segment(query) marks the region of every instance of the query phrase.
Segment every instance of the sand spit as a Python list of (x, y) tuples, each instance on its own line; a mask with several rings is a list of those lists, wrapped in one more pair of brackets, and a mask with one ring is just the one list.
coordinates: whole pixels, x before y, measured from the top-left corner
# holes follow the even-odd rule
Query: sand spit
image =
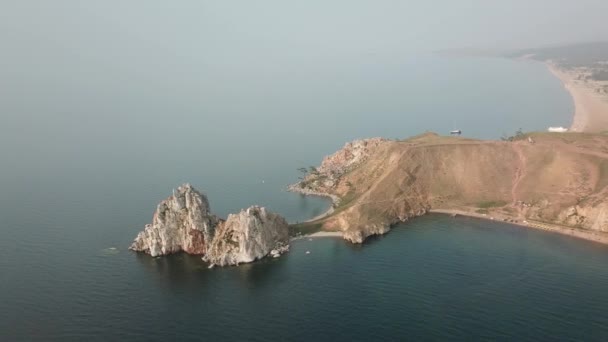
[(608, 95), (602, 92), (605, 82), (601, 82), (585, 79), (586, 74), (584, 69), (577, 69), (567, 70), (559, 67), (551, 62), (547, 62), (548, 69), (563, 83), (565, 88), (571, 95), (574, 101), (575, 111), (573, 121), (570, 130), (576, 132), (602, 132), (608, 130)]

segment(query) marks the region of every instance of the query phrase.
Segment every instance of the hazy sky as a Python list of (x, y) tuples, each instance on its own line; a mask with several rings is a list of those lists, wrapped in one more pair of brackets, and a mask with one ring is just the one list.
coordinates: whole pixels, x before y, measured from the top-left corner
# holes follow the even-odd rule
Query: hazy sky
[(421, 0), (399, 1), (318, 0), (296, 1), (281, 0), (153, 1), (106, 0), (102, 1), (60, 0), (0, 0), (0, 41), (4, 49), (20, 49), (40, 53), (46, 50), (88, 50), (81, 53), (107, 53), (106, 49), (145, 49), (151, 52), (165, 49), (174, 50), (175, 54), (198, 55), (249, 52), (265, 53), (269, 50), (316, 49), (328, 52), (379, 51), (411, 49), (435, 49), (468, 46), (518, 46), (525, 47), (553, 43), (608, 39), (608, 0)]
[[(464, 47), (529, 47), (557, 43), (608, 39), (608, 0), (504, 0), (420, 0), (400, 1), (378, 0), (313, 0), (299, 1), (277, 0), (158, 1), (150, 0), (106, 0), (94, 1), (72, 0), (0, 0), (0, 40), (2, 55), (0, 59), (0, 92), (4, 103), (8, 98), (20, 99), (19, 105), (27, 105), (26, 99), (35, 97), (42, 108), (51, 108), (43, 102), (45, 97), (59, 99), (51, 93), (61, 90), (64, 98), (74, 91), (85, 101), (88, 96), (103, 104), (101, 88), (108, 92), (107, 100), (119, 101), (121, 94), (135, 101), (136, 90), (143, 99), (172, 92), (181, 97), (198, 96), (196, 92), (220, 92), (233, 84), (261, 77), (281, 79), (279, 74), (309, 66), (334, 67), (350, 62), (375, 60), (381, 63), (388, 58), (402, 59), (417, 51)], [(19, 112), (12, 106), (10, 112)]]
[[(291, 127), (305, 117), (312, 118), (307, 126), (295, 127), (302, 140), (322, 126), (332, 131), (315, 140), (318, 150), (308, 149), (311, 160), (340, 146), (344, 140), (382, 133), (381, 127), (394, 127), (390, 137), (403, 137), (408, 128), (398, 126), (407, 119), (430, 114), (418, 129), (456, 129), (443, 118), (454, 113), (502, 113), (513, 106), (502, 106), (500, 101), (525, 102), (539, 94), (549, 94), (542, 84), (566, 93), (557, 80), (528, 84), (510, 92), (508, 87), (520, 73), (504, 76), (509, 63), (444, 61), (420, 52), (446, 48), (528, 46), (584, 40), (608, 39), (608, 0), (443, 0), (388, 1), (276, 0), (174, 0), (0, 0), (0, 146), (10, 147), (0, 152), (1, 161), (23, 162), (23, 155), (30, 155), (29, 172), (37, 172), (40, 160), (59, 166), (64, 160), (77, 166), (79, 159), (73, 157), (83, 149), (96, 158), (94, 165), (104, 164), (111, 152), (127, 158), (142, 151), (155, 156), (157, 149), (174, 164), (181, 150), (199, 152), (201, 144), (212, 150), (218, 142), (238, 156), (243, 142), (226, 136), (246, 137), (252, 126), (262, 131), (278, 122), (280, 127)], [(163, 131), (180, 130), (190, 133), (167, 143)], [(547, 111), (544, 98), (528, 106), (529, 110)], [(264, 146), (274, 146), (280, 139), (264, 133)], [(492, 86), (492, 71), (502, 75), (504, 84)], [(371, 131), (368, 118), (374, 115), (381, 117)], [(528, 76), (551, 78), (548, 72), (537, 74)], [(513, 94), (524, 89), (531, 97)], [(514, 115), (509, 124), (520, 126)], [(512, 131), (510, 126), (500, 124), (501, 129)], [(333, 127), (351, 127), (334, 132)], [(235, 166), (244, 160), (234, 157)]]

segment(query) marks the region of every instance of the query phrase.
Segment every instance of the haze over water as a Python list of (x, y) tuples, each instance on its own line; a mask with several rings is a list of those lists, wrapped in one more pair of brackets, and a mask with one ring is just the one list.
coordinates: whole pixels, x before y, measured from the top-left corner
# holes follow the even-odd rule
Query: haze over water
[[(287, 193), (282, 190), (299, 176), (296, 168), (319, 164), (322, 158), (350, 140), (368, 137), (404, 138), (430, 130), (442, 134), (461, 128), (466, 137), (495, 139), (518, 130), (545, 130), (547, 126), (571, 124), (572, 102), (560, 83), (540, 64), (497, 59), (443, 57), (420, 51), (391, 50), (381, 43), (363, 48), (306, 50), (296, 44), (287, 47), (269, 40), (232, 41), (238, 54), (219, 49), (195, 50), (188, 39), (159, 30), (138, 40), (118, 29), (120, 20), (97, 31), (90, 27), (86, 17), (75, 16), (54, 26), (18, 31), (2, 30), (0, 38), (20, 37), (3, 52), (6, 63), (0, 64), (0, 262), (0, 340), (222, 340), (303, 340), (437, 338), (539, 339), (557, 335), (565, 339), (605, 340), (608, 335), (605, 318), (608, 252), (603, 246), (540, 232), (523, 230), (502, 224), (434, 216), (417, 219), (363, 246), (353, 246), (335, 238), (296, 242), (286, 257), (234, 268), (208, 270), (199, 258), (181, 255), (155, 259), (126, 251), (131, 241), (150, 219), (157, 204), (185, 181), (208, 194), (213, 212), (223, 216), (253, 204), (263, 205), (296, 223), (323, 212), (328, 202)], [(143, 19), (142, 30), (163, 22)], [(69, 45), (82, 33), (82, 46)], [(188, 32), (187, 19), (178, 31)], [(173, 44), (155, 46), (156, 39)], [(234, 35), (217, 35), (229, 42)]]
[[(428, 130), (444, 133), (458, 127), (469, 137), (494, 138), (517, 129), (542, 130), (549, 124), (569, 124), (572, 103), (560, 84), (541, 65), (496, 59), (446, 58), (424, 54), (398, 58), (370, 55), (364, 62), (333, 64), (322, 70), (306, 70), (306, 64), (278, 65), (235, 79), (230, 88), (179, 94), (169, 89), (157, 89), (140, 80), (129, 80), (132, 91), (108, 87), (99, 93), (77, 85), (67, 91), (33, 80), (14, 91), (28, 91), (27, 100), (3, 95), (0, 154), (4, 165), (0, 181), (0, 215), (1, 219), (0, 264), (3, 274), (0, 291), (4, 309), (0, 315), (0, 333), (7, 340), (63, 340), (90, 337), (151, 340), (196, 338), (292, 338), (349, 335), (374, 337), (374, 326), (390, 327), (382, 336), (395, 339), (407, 331), (425, 336), (429, 328), (418, 316), (431, 305), (412, 297), (399, 286), (429, 289), (433, 283), (437, 291), (424, 294), (449, 296), (454, 286), (457, 291), (444, 322), (462, 314), (462, 319), (479, 320), (490, 308), (473, 311), (459, 305), (478, 291), (491, 291), (482, 284), (473, 293), (465, 285), (489, 274), (477, 273), (464, 258), (458, 265), (425, 267), (428, 279), (414, 287), (420, 269), (410, 269), (408, 257), (397, 255), (420, 237), (452, 223), (440, 218), (422, 219), (368, 246), (354, 247), (336, 239), (298, 242), (287, 258), (236, 268), (209, 271), (199, 259), (182, 256), (154, 259), (128, 252), (126, 248), (151, 217), (157, 203), (182, 182), (190, 182), (209, 196), (213, 210), (222, 215), (258, 203), (284, 215), (292, 222), (312, 217), (325, 209), (327, 202), (284, 192), (284, 187), (298, 178), (296, 168), (316, 164), (351, 139), (376, 136), (402, 138)], [(545, 249), (562, 248), (575, 251), (574, 260), (608, 258), (605, 249), (579, 247), (586, 242), (566, 240), (552, 246), (552, 236), (538, 235)], [(416, 258), (440, 260), (445, 249), (455, 249), (451, 235), (469, 232), (468, 223), (461, 223), (461, 230), (443, 231), (446, 239), (429, 242)], [(605, 277), (605, 273), (578, 275), (575, 261), (558, 264), (565, 286), (600, 286), (583, 277)], [(533, 272), (537, 256), (531, 247), (517, 268), (505, 267), (502, 272)], [(465, 247), (474, 254), (479, 246), (500, 243), (500, 233), (479, 235), (477, 231), (466, 239), (487, 240)], [(368, 336), (345, 322), (334, 323), (335, 318), (352, 315), (360, 309), (363, 316), (352, 316), (348, 322), (369, 323)], [(506, 318), (518, 305), (505, 300), (491, 308)], [(558, 294), (580, 311), (588, 310), (567, 288)], [(545, 287), (555, 301), (555, 279), (538, 276), (536, 286)], [(518, 259), (519, 243), (514, 242), (501, 257)], [(367, 255), (375, 250), (388, 255), (375, 261)], [(546, 305), (533, 295), (524, 305)], [(548, 331), (562, 323), (545, 317)], [(445, 258), (466, 257), (456, 251)], [(455, 331), (435, 332), (439, 336), (449, 336)], [(310, 259), (303, 252), (308, 249), (314, 252)], [(86, 85), (85, 75), (75, 83)], [(484, 332), (497, 337), (497, 329)], [(417, 222), (426, 222), (423, 231)], [(343, 277), (327, 277), (332, 272)]]

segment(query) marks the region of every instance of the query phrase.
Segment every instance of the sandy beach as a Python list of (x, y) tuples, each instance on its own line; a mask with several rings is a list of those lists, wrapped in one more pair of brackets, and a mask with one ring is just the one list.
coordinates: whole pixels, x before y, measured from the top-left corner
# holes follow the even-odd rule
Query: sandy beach
[(596, 132), (608, 131), (608, 94), (603, 93), (599, 93), (597, 89), (603, 87), (606, 82), (601, 82), (590, 80), (584, 80), (585, 72), (582, 70), (566, 70), (557, 66), (550, 62), (545, 63), (551, 72), (561, 81), (566, 89), (572, 96), (575, 108), (574, 117), (570, 130), (576, 132)]
[(310, 234), (307, 234), (298, 236), (291, 238), (291, 241), (299, 240), (304, 239), (311, 238), (332, 237), (337, 237), (342, 238), (343, 234), (342, 232), (332, 231), (321, 231)]
[[(522, 227), (537, 229), (569, 236), (604, 244), (608, 244), (608, 233), (604, 233), (596, 231), (578, 229), (570, 227), (529, 220), (530, 221), (517, 221), (515, 222), (511, 221), (506, 223)], [(477, 218), (487, 220), (491, 220), (501, 222), (505, 217), (493, 216), (489, 214), (480, 214), (463, 210), (445, 209), (432, 209), (430, 213), (436, 213), (452, 215), (458, 215)]]

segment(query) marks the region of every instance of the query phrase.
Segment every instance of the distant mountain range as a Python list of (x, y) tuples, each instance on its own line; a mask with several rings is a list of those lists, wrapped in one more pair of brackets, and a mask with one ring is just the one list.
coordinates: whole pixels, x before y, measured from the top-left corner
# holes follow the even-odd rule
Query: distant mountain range
[(589, 42), (560, 45), (555, 45), (542, 47), (511, 50), (501, 49), (468, 48), (450, 49), (435, 51), (442, 55), (465, 56), (497, 57), (510, 58), (527, 58), (545, 62), (550, 61), (563, 69), (584, 68), (589, 72), (589, 78), (598, 81), (608, 81), (608, 41), (600, 41), (596, 42)]
[(608, 41), (603, 42), (590, 42), (555, 46), (536, 48), (524, 49), (508, 52), (502, 56), (513, 58), (527, 56), (531, 58), (544, 61), (551, 60), (559, 64), (564, 67), (606, 67), (608, 63)]

